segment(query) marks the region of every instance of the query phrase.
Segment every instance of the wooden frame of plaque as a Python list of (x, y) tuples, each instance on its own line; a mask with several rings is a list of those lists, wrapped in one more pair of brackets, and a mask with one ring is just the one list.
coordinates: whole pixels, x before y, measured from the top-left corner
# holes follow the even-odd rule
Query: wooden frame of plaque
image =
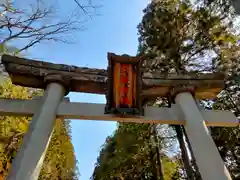
[(108, 53), (108, 79), (107, 84), (108, 82), (107, 97), (107, 101), (105, 109), (105, 114), (132, 115), (141, 115), (143, 111), (142, 112), (141, 99), (140, 94), (142, 86), (141, 77), (140, 67), (141, 63), (141, 57), (134, 57), (126, 55), (117, 55), (113, 53)]

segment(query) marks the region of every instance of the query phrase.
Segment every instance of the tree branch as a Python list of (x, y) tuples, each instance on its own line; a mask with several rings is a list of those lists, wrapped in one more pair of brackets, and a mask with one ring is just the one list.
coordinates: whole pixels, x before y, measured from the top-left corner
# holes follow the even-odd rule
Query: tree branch
[[(76, 16), (71, 16), (66, 20), (61, 20), (57, 18), (51, 16), (55, 14), (51, 6), (45, 7), (44, 8), (39, 0), (36, 0), (36, 6), (30, 6), (27, 10), (23, 10), (19, 9), (6, 13), (4, 17), (0, 22), (1, 36), (1, 43), (5, 44), (19, 39), (25, 39), (29, 42), (23, 47), (20, 47), (19, 51), (23, 51), (33, 46), (34, 45), (43, 41), (56, 41), (66, 43), (73, 43), (68, 38), (64, 39), (64, 37), (71, 34), (75, 31), (79, 30), (83, 30), (83, 25)], [(87, 14), (87, 11), (84, 6), (78, 3), (81, 7), (85, 14)], [(47, 24), (45, 21), (49, 19), (51, 17), (51, 23)], [(29, 10), (30, 8), (30, 14)]]

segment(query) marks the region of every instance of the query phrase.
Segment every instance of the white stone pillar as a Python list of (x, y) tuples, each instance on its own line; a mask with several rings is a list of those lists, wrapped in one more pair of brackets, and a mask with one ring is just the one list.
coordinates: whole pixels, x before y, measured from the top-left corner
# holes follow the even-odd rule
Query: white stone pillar
[(185, 117), (186, 122), (185, 127), (193, 152), (196, 159), (196, 163), (199, 168), (201, 175), (203, 180), (231, 180), (230, 174), (225, 166), (223, 161), (213, 140), (211, 136), (208, 131), (203, 118), (201, 114), (191, 93), (187, 92), (180, 92), (175, 96), (175, 101), (180, 107)]
[(7, 180), (37, 180), (40, 172), (41, 168), (51, 137), (56, 118), (56, 114), (59, 104), (62, 100), (64, 96), (65, 92), (65, 88), (60, 84), (54, 82), (50, 82), (47, 86), (42, 99), (42, 105), (39, 109), (34, 115), (30, 124), (29, 129), (25, 136), (24, 135), (23, 143), (14, 160), (9, 173)]

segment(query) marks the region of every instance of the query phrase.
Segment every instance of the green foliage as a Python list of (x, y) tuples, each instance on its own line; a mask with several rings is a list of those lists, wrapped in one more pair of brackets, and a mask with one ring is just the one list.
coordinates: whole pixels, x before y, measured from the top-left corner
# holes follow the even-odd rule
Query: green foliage
[[(240, 125), (237, 127), (230, 128), (228, 127), (221, 128), (217, 127), (211, 128), (211, 133), (216, 144), (219, 150), (220, 154), (227, 166), (231, 172), (233, 179), (236, 180), (240, 178), (240, 140), (239, 142), (240, 136)], [(239, 82), (238, 84), (236, 80), (232, 80), (234, 81), (226, 84), (227, 90), (223, 91), (219, 97), (213, 104), (213, 109), (224, 110), (231, 110), (236, 116), (240, 121), (240, 95), (239, 97), (240, 89), (240, 84)], [(238, 75), (239, 73), (240, 71), (238, 71)]]
[[(140, 36), (139, 39), (140, 44), (139, 47), (139, 54), (145, 55), (144, 67), (149, 71), (157, 71), (166, 74), (171, 72), (175, 72), (179, 74), (183, 74), (187, 71), (197, 70), (198, 71), (205, 71), (211, 69), (214, 62), (220, 59), (220, 55), (219, 48), (226, 47), (227, 52), (231, 50), (230, 46), (225, 47), (230, 44), (235, 44), (239, 39), (239, 37), (230, 33), (228, 26), (221, 23), (221, 18), (217, 15), (212, 14), (211, 12), (204, 8), (193, 9), (191, 5), (188, 1), (180, 1), (168, 0), (166, 1), (158, 1), (150, 3), (144, 11), (144, 15), (142, 21), (138, 27)], [(198, 58), (208, 58), (209, 61), (200, 62)]]
[[(22, 138), (28, 127), (28, 123), (31, 119), (25, 117), (21, 118), (17, 117), (1, 116), (0, 119), (0, 172), (0, 179), (4, 179), (5, 175), (6, 176), (11, 164), (13, 158), (16, 154), (16, 150), (17, 150), (22, 140)], [(21, 98), (25, 99), (29, 99), (31, 98), (27, 88), (23, 88), (19, 86), (13, 87), (13, 86), (9, 81), (2, 84), (1, 83), (0, 90), (0, 94), (1, 98), (12, 98), (21, 99)]]
[[(226, 84), (226, 88), (232, 100), (224, 92), (219, 95), (217, 99), (213, 101), (206, 100), (203, 105), (207, 108), (222, 109), (228, 109), (233, 111), (237, 117), (239, 117), (240, 101), (240, 87), (239, 79), (240, 75), (239, 46), (239, 35), (234, 31), (232, 14), (228, 11), (224, 12), (222, 7), (211, 4), (206, 6), (203, 4), (194, 7), (187, 1), (168, 0), (166, 1), (158, 1), (150, 3), (144, 11), (144, 15), (142, 21), (138, 26), (140, 37), (139, 54), (145, 56), (145, 60), (144, 64), (145, 70), (151, 72), (155, 71), (166, 75), (171, 72), (175, 72), (179, 74), (183, 74), (190, 71), (201, 72), (223, 72), (227, 75)], [(222, 156), (230, 170), (234, 178), (238, 179), (240, 175), (239, 162), (240, 153), (239, 142), (235, 140), (240, 136), (239, 126), (236, 128), (212, 128), (212, 134)]]
[(18, 54), (18, 49), (12, 46), (8, 46), (2, 43), (0, 43), (0, 55), (5, 54), (3, 53), (12, 54), (16, 54), (14, 55)]
[[(138, 53), (144, 57), (143, 67), (145, 71), (154, 72), (158, 72), (165, 75), (174, 72), (178, 74), (183, 74), (190, 71), (195, 73), (202, 72), (223, 72), (227, 75), (226, 84), (227, 91), (231, 96), (234, 102), (240, 110), (239, 66), (240, 62), (239, 52), (239, 35), (234, 32), (232, 14), (228, 11), (224, 12), (224, 8), (202, 4), (197, 6), (193, 5), (187, 0), (183, 1), (177, 0), (165, 0), (163, 1), (152, 1), (144, 10), (144, 14), (141, 22), (138, 27), (139, 33), (139, 46)], [(165, 146), (172, 143), (176, 149), (176, 141), (170, 141), (165, 137), (174, 132), (169, 127), (165, 128), (164, 135), (157, 132), (153, 133), (151, 129), (155, 126), (144, 124), (126, 124), (120, 123), (116, 131), (112, 136), (108, 138), (101, 151), (93, 174), (92, 179), (96, 180), (115, 179), (170, 179), (174, 180), (187, 178), (181, 174), (187, 170), (182, 168), (179, 154), (173, 158), (167, 154), (171, 151)], [(239, 127), (235, 128), (211, 128), (212, 135), (219, 150), (234, 179), (239, 179), (240, 171), (240, 149), (239, 138), (240, 134)], [(240, 116), (238, 111), (231, 101), (229, 97), (221, 93), (216, 100), (207, 100), (202, 103), (205, 108), (224, 109), (232, 110), (238, 116)], [(201, 179), (196, 173), (196, 166), (189, 167), (195, 173), (195, 177), (188, 176), (191, 179)], [(159, 103), (165, 104), (164, 100), (159, 98), (145, 104)], [(160, 150), (161, 153), (162, 168), (159, 165), (157, 156)], [(164, 172), (164, 178), (159, 174), (161, 168)]]
[(166, 139), (162, 138), (158, 138), (158, 142), (154, 136), (161, 136), (151, 132), (154, 125), (146, 124), (124, 123), (119, 123), (118, 127), (114, 134), (110, 137), (108, 137), (101, 151), (98, 159), (96, 165), (92, 178), (93, 180), (122, 179), (149, 179), (149, 180), (162, 178), (159, 175), (161, 169), (163, 168), (164, 176), (165, 179), (170, 180), (172, 176), (177, 173), (178, 169), (176, 167), (178, 166), (178, 162), (173, 158), (168, 157), (163, 151), (160, 152), (162, 163), (160, 164), (164, 167), (160, 167), (158, 163), (159, 159), (158, 159), (156, 151), (163, 150), (165, 143)]
[[(77, 179), (77, 172), (76, 161), (73, 146), (71, 142), (71, 138), (70, 133), (71, 133), (70, 122), (67, 120), (61, 120), (57, 119), (56, 123), (50, 144), (45, 158), (44, 163), (39, 179), (50, 180), (57, 180), (61, 179), (68, 180), (72, 180)], [(11, 165), (12, 161), (15, 156), (18, 149), (21, 144), (23, 137), (27, 130), (31, 118), (23, 117), (19, 117), (1, 116), (0, 119), (0, 180), (5, 178)], [(12, 85), (9, 79), (0, 85), (0, 98), (23, 99), (30, 99), (36, 95), (40, 95), (43, 93), (41, 91), (23, 87)]]
[(45, 158), (45, 162), (41, 171), (41, 174), (39, 179), (46, 180), (57, 180), (61, 179), (66, 180), (76, 180), (78, 179), (77, 175), (76, 158), (75, 158), (73, 146), (71, 142), (71, 138), (69, 134), (70, 132), (70, 124), (69, 120), (64, 120), (64, 121), (57, 119), (52, 138)]
[(217, 11), (220, 13), (223, 13), (223, 15), (228, 16), (226, 15), (230, 16), (228, 15), (234, 15), (235, 13), (239, 14), (239, 4), (238, 0), (196, 0), (196, 4), (202, 4), (206, 7), (212, 10)]

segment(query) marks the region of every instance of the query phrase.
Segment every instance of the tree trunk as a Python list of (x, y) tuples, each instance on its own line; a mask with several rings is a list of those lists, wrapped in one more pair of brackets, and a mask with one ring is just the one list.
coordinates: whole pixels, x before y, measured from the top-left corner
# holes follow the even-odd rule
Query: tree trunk
[[(153, 175), (152, 179), (155, 180), (159, 180), (157, 179), (164, 180), (163, 177), (163, 172), (161, 171), (162, 169), (161, 162), (159, 158), (161, 157), (158, 154), (158, 147), (156, 146), (154, 151), (153, 148), (153, 147), (151, 143), (151, 135), (153, 135), (154, 139), (153, 139), (155, 144), (157, 144), (156, 137), (155, 125), (150, 125), (150, 127), (149, 131), (150, 135), (149, 137), (150, 141), (148, 145), (150, 150), (150, 156), (152, 164), (153, 170)], [(155, 157), (156, 154), (156, 159)]]
[(150, 152), (150, 156), (151, 162), (153, 169), (153, 173), (152, 171), (153, 175), (152, 179), (157, 179), (158, 177), (158, 172), (157, 168), (153, 168), (156, 167), (156, 161), (154, 157), (154, 152), (152, 150), (152, 146), (153, 145), (149, 144)]
[(188, 154), (187, 153), (187, 149), (185, 145), (185, 143), (183, 137), (182, 126), (178, 125), (174, 125), (177, 135), (177, 138), (180, 146), (182, 159), (184, 164), (184, 166), (187, 176), (187, 180), (194, 180), (194, 176), (193, 169), (192, 169)]
[[(163, 167), (161, 161), (161, 157), (160, 153), (159, 146), (156, 146), (157, 163), (158, 177), (161, 179), (159, 180), (164, 180), (164, 176)], [(159, 144), (158, 138), (157, 136), (156, 125), (154, 125), (153, 128), (154, 136), (154, 140), (157, 145)]]
[(195, 176), (196, 180), (202, 180), (202, 178), (197, 165), (196, 162), (196, 160), (194, 156), (193, 151), (188, 138), (185, 130), (184, 127), (182, 129), (184, 137), (185, 137), (186, 141), (186, 143), (190, 152), (190, 153), (192, 160), (192, 165), (193, 165), (196, 172), (195, 171)]

